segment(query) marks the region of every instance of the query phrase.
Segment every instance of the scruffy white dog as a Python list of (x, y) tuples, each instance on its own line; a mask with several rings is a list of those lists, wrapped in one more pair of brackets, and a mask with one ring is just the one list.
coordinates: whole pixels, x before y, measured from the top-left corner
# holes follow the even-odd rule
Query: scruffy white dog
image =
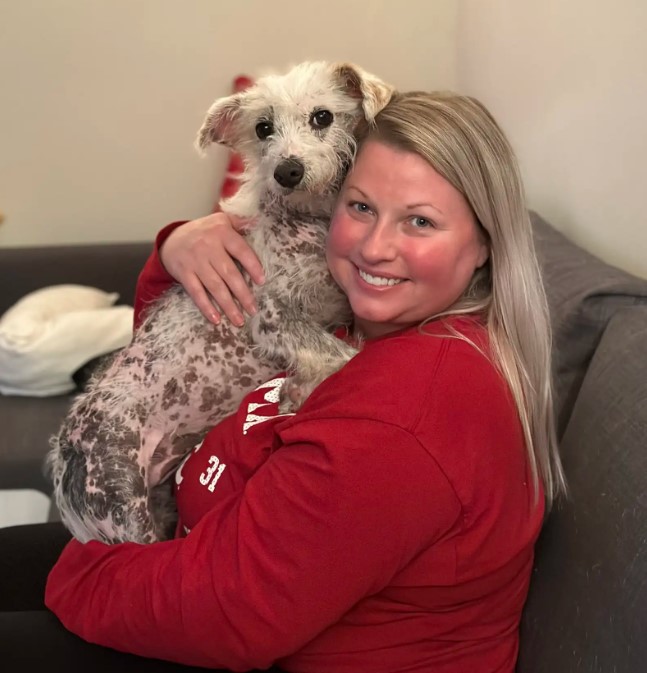
[[(148, 310), (130, 345), (119, 352), (90, 382), (86, 392), (77, 397), (58, 434), (52, 438), (47, 463), (54, 485), (55, 500), (65, 524), (79, 540), (155, 542), (171, 535), (175, 518), (168, 477), (185, 454), (203, 438), (207, 430), (237, 408), (244, 395), (283, 369), (291, 372), (304, 400), (318, 383), (344, 364), (356, 352), (329, 331), (350, 318), (346, 299), (328, 273), (324, 255), (325, 239), (336, 195), (355, 154), (357, 132), (386, 105), (393, 89), (355, 65), (314, 62), (299, 65), (283, 76), (265, 76), (249, 90), (217, 100), (208, 112), (196, 142), (202, 150), (214, 142), (227, 145), (241, 153), (246, 166), (240, 191), (222, 204), (223, 211), (256, 220), (247, 237), (263, 264), (267, 282), (254, 290), (259, 311), (241, 330), (224, 321), (218, 327), (206, 321), (181, 287), (172, 288)], [(292, 411), (290, 398), (283, 397), (282, 412)]]

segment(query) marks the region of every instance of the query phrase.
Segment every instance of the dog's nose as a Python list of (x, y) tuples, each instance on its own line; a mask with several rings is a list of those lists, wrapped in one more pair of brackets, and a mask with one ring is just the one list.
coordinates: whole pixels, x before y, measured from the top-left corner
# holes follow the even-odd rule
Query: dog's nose
[(292, 158), (281, 161), (274, 170), (274, 178), (282, 187), (289, 188), (293, 188), (297, 186), (302, 179), (304, 174), (304, 166), (299, 160)]

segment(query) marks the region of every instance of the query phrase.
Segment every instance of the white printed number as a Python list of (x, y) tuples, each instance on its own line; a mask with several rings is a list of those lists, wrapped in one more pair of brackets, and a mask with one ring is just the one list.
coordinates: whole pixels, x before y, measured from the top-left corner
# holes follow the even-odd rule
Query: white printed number
[(209, 467), (201, 474), (199, 479), (201, 484), (207, 486), (209, 491), (213, 492), (218, 481), (227, 465), (220, 462), (216, 456), (212, 455), (209, 459)]

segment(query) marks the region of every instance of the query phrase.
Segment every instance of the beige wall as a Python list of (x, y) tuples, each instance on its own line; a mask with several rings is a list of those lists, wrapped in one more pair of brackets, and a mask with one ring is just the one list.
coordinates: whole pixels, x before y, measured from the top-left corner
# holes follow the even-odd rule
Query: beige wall
[(232, 77), (242, 72), (254, 74), (269, 67), (279, 69), (308, 58), (346, 59), (357, 62), (404, 89), (454, 86), (457, 4), (450, 0), (336, 0), (318, 3), (289, 0), (187, 0), (4, 0), (0, 5), (0, 209), (7, 219), (0, 227), (0, 245), (7, 246), (69, 242), (150, 239), (161, 225), (174, 219), (199, 216), (212, 210), (226, 156), (224, 149), (202, 160), (193, 149), (194, 138), (205, 111), (216, 97), (229, 93)]
[(352, 59), (403, 88), (456, 88), (482, 98), (501, 122), (518, 151), (531, 204), (577, 242), (609, 261), (647, 277), (647, 226), (642, 199), (647, 186), (647, 39), (647, 3), (643, 0), (409, 0), (330, 0), (322, 5), (295, 1), (226, 0), (6, 0), (0, 4), (0, 210), (7, 216), (0, 228), (0, 246), (107, 240), (148, 240), (164, 222), (208, 213), (213, 204), (226, 156), (222, 149), (202, 160), (191, 146), (205, 110), (214, 98), (229, 92), (231, 79), (240, 72), (257, 73), (269, 67), (281, 68), (307, 58)]
[(523, 170), (530, 204), (570, 237), (604, 259), (647, 278), (647, 167), (647, 2), (643, 0), (542, 0), (461, 0), (458, 25), (457, 84), (460, 89), (481, 98), (504, 126), (517, 150)]

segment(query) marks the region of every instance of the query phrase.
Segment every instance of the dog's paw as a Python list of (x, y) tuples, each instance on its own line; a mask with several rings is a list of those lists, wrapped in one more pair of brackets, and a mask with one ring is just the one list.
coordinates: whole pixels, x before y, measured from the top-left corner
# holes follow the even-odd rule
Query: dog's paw
[(294, 414), (302, 405), (314, 388), (314, 386), (308, 391), (305, 383), (299, 381), (296, 375), (287, 377), (281, 389), (279, 401), (279, 414)]
[(314, 389), (325, 379), (308, 380), (304, 380), (296, 374), (287, 378), (281, 390), (279, 404), (279, 413), (284, 414), (291, 414), (296, 413), (310, 396)]

